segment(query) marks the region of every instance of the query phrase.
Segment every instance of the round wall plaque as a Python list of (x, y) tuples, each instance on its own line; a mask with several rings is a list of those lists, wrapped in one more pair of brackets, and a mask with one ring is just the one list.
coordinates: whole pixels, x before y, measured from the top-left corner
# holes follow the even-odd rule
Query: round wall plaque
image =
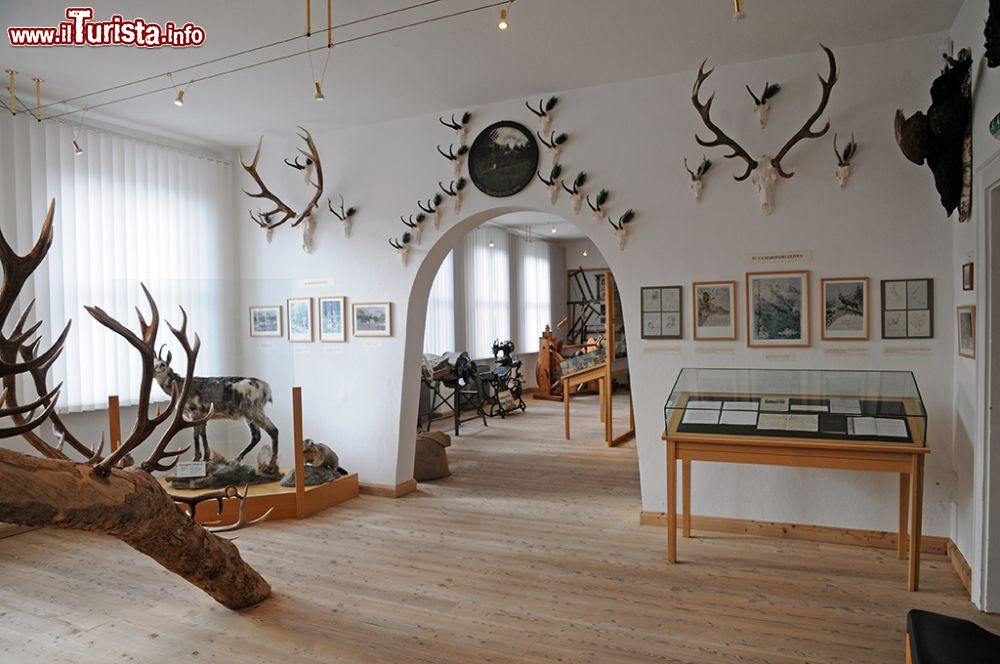
[(538, 167), (539, 153), (538, 146), (534, 136), (526, 127), (514, 121), (501, 121), (493, 124), (482, 131), (475, 139), (470, 150), (468, 160), (470, 177), (475, 186), (484, 193), (492, 197), (506, 197), (516, 194), (527, 186), (535, 176)]

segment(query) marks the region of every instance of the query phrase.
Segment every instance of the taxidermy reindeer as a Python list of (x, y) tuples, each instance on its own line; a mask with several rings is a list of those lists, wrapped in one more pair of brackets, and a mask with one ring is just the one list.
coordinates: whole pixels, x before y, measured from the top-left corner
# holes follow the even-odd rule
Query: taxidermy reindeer
[(431, 200), (429, 198), (425, 207), (422, 201), (418, 201), (418, 206), (424, 213), (432, 216), (435, 230), (439, 229), (442, 213), (443, 196), (439, 193), (435, 193)]
[(703, 192), (704, 186), (703, 177), (711, 169), (712, 162), (704, 156), (696, 171), (692, 171), (689, 167), (686, 157), (684, 159), (685, 168), (690, 175), (691, 179), (690, 185), (696, 202), (701, 202), (703, 197)]
[(534, 108), (529, 102), (525, 102), (526, 107), (535, 115), (538, 117), (542, 134), (549, 134), (551, 130), (551, 125), (554, 118), (554, 111), (559, 101), (557, 97), (551, 96), (547, 101), (539, 100), (538, 107)]
[(298, 149), (306, 160), (303, 164), (298, 164), (298, 157), (292, 162), (284, 160), (288, 166), (303, 171), (306, 183), (315, 189), (313, 195), (302, 211), (298, 213), (270, 190), (263, 181), (257, 169), (261, 151), (263, 137), (259, 140), (255, 156), (249, 165), (241, 160), (241, 165), (261, 190), (255, 193), (243, 190), (250, 198), (269, 200), (274, 207), (267, 211), (250, 211), (250, 217), (266, 234), (267, 242), (271, 241), (274, 230), (291, 220), (291, 227), (298, 227), (304, 223), (303, 234), (303, 248), (308, 254), (312, 248), (312, 237), (315, 227), (313, 213), (317, 211), (323, 191), (323, 172), (315, 142), (308, 131), (299, 126), (302, 133), (298, 136), (306, 142), (307, 150)]
[(714, 70), (705, 71), (706, 60), (701, 64), (692, 93), (692, 102), (705, 125), (715, 136), (710, 140), (703, 140), (696, 134), (695, 139), (702, 147), (727, 147), (733, 152), (724, 156), (729, 159), (738, 157), (746, 163), (745, 172), (733, 178), (738, 181), (743, 181), (749, 178), (756, 189), (762, 213), (768, 215), (772, 213), (774, 189), (779, 177), (787, 179), (793, 177), (794, 172), (785, 171), (781, 163), (790, 150), (803, 139), (814, 139), (824, 136), (829, 129), (829, 121), (821, 130), (815, 131), (811, 128), (819, 119), (825, 110), (832, 90), (838, 78), (835, 56), (832, 51), (821, 44), (822, 49), (828, 56), (830, 71), (826, 79), (819, 76), (821, 87), (821, 99), (818, 107), (807, 119), (800, 130), (787, 141), (774, 157), (763, 155), (755, 159), (738, 143), (723, 132), (712, 120), (710, 115), (715, 96), (714, 92), (704, 104), (699, 99), (701, 86)]
[(422, 230), (422, 224), (426, 219), (426, 215), (422, 212), (415, 215), (410, 215), (408, 220), (401, 216), (400, 217), (402, 223), (408, 227), (413, 240), (414, 245), (419, 246), (421, 242)]
[[(195, 461), (211, 459), (211, 451), (207, 437), (207, 422), (212, 419), (245, 420), (251, 432), (251, 442), (234, 460), (239, 463), (260, 441), (262, 427), (272, 440), (270, 460), (267, 471), (277, 473), (278, 430), (264, 412), (266, 405), (273, 402), (270, 384), (257, 378), (239, 377), (191, 377), (189, 395), (184, 407), (184, 417), (201, 423), (194, 428)], [(182, 378), (169, 367), (173, 356), (169, 350), (164, 357), (162, 345), (153, 366), (154, 378), (165, 393), (170, 394), (181, 384)]]
[(772, 84), (767, 81), (759, 99), (749, 86), (745, 86), (748, 92), (754, 101), (753, 109), (758, 116), (760, 128), (766, 128), (768, 117), (768, 113), (770, 109), (770, 100), (776, 96), (781, 90), (780, 84)]
[(462, 144), (456, 152), (450, 144), (448, 152), (444, 152), (439, 144), (436, 149), (442, 156), (451, 161), (455, 178), (460, 177), (469, 150), (468, 146)]
[(835, 170), (835, 174), (841, 190), (845, 190), (851, 173), (851, 161), (855, 155), (857, 150), (857, 145), (853, 133), (851, 139), (845, 147), (842, 154), (838, 149), (837, 144), (837, 135), (835, 132), (834, 143), (834, 150), (838, 163)]
[(555, 132), (551, 132), (548, 141), (540, 132), (536, 132), (540, 142), (549, 150), (553, 164), (559, 163), (562, 148), (568, 140), (568, 135), (565, 133), (555, 134)]
[(942, 205), (950, 216), (958, 207), (960, 222), (968, 221), (971, 210), (971, 72), (972, 58), (968, 49), (962, 49), (956, 58), (945, 57), (944, 70), (933, 83), (931, 89), (932, 102), (926, 114), (919, 111), (907, 119), (901, 110), (897, 110), (895, 118), (895, 134), (897, 143), (908, 160), (920, 166), (926, 162), (933, 174)]
[(389, 244), (395, 249), (401, 260), (403, 267), (407, 266), (411, 248), (410, 243), (412, 239), (410, 233), (407, 232), (402, 235), (401, 241), (397, 239), (389, 239)]
[[(7, 521), (24, 526), (86, 531), (113, 536), (194, 584), (230, 609), (241, 609), (262, 602), (271, 592), (269, 584), (242, 559), (234, 544), (211, 533), (182, 512), (152, 473), (172, 469), (186, 449), (168, 449), (179, 432), (205, 422), (183, 418), (200, 345), (197, 335), (189, 338), (186, 317), (178, 329), (167, 325), (187, 356), (187, 374), (173, 386), (168, 404), (154, 411), (150, 408), (156, 340), (161, 320), (154, 298), (142, 287), (150, 313), (138, 310), (139, 332), (133, 331), (98, 307), (84, 307), (96, 322), (123, 339), (140, 354), (141, 379), (133, 429), (116, 450), (103, 457), (104, 441), (90, 448), (69, 431), (55, 412), (61, 385), (49, 390), (46, 375), (63, 350), (69, 329), (69, 323), (50, 346), (41, 351), (40, 320), (29, 325), (32, 303), (17, 315), (14, 310), (28, 281), (44, 260), (54, 240), (53, 223), (55, 200), (50, 204), (37, 241), (25, 255), (17, 254), (0, 231), (0, 264), (4, 270), (0, 293), (0, 378), (4, 384), (0, 400), (0, 438), (23, 437), (38, 455), (25, 454), (0, 446), (0, 514)], [(124, 469), (125, 461), (148, 441), (148, 457), (136, 467)], [(59, 437), (58, 445), (45, 439), (41, 433), (48, 422)], [(19, 392), (23, 389), (33, 395), (22, 401)]]
[(550, 202), (553, 206), (557, 201), (560, 188), (560, 184), (559, 179), (562, 173), (562, 165), (557, 163), (551, 169), (548, 180), (543, 176), (540, 171), (537, 174), (539, 180), (543, 182), (549, 190)]
[(626, 238), (628, 234), (628, 224), (631, 223), (635, 216), (635, 213), (631, 208), (626, 210), (624, 214), (616, 221), (608, 216), (608, 222), (613, 228), (618, 241), (618, 246), (619, 250), (624, 250)]
[(441, 181), (439, 181), (439, 187), (443, 193), (452, 198), (453, 202), (453, 210), (457, 215), (460, 211), (467, 182), (464, 177), (459, 177), (456, 181), (452, 181), (446, 189)]
[(610, 193), (605, 189), (601, 189), (595, 198), (595, 201), (591, 201), (589, 194), (585, 197), (588, 205), (592, 212), (592, 215), (595, 221), (601, 221), (604, 217), (604, 211), (603, 207), (609, 199)]
[(332, 201), (328, 198), (328, 207), (330, 212), (342, 222), (346, 238), (350, 238), (353, 224), (353, 218), (357, 211), (357, 208), (353, 206), (345, 210), (345, 204), (343, 196), (341, 194), (339, 209), (335, 209), (332, 205)]
[(562, 187), (571, 197), (573, 211), (575, 215), (579, 215), (585, 195), (585, 194), (580, 188), (586, 183), (587, 175), (585, 172), (580, 172), (574, 180), (572, 188), (566, 186), (565, 182), (561, 182)]
[(468, 129), (472, 115), (468, 112), (464, 112), (460, 121), (456, 121), (454, 113), (452, 114), (450, 122), (446, 121), (443, 117), (439, 117), (439, 122), (446, 127), (455, 130), (459, 144), (464, 146), (468, 133)]

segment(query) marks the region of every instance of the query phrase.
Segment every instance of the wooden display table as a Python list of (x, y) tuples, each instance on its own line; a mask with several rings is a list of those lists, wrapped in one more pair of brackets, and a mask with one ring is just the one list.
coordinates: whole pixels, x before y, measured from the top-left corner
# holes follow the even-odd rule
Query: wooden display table
[[(679, 460), (682, 465), (682, 531), (685, 538), (690, 537), (691, 461), (700, 461), (899, 473), (899, 535), (897, 551), (900, 561), (906, 557), (906, 543), (909, 519), (909, 555), (908, 590), (918, 590), (925, 457), (929, 452), (924, 435), (925, 420), (918, 416), (905, 416), (912, 437), (906, 441), (867, 440), (860, 438), (845, 439), (837, 437), (747, 434), (729, 435), (723, 433), (682, 431), (683, 404), (667, 419), (667, 429), (663, 437), (666, 443), (667, 527), (668, 560), (676, 563), (677, 495), (676, 465)], [(907, 415), (917, 412), (917, 404), (903, 400)]]

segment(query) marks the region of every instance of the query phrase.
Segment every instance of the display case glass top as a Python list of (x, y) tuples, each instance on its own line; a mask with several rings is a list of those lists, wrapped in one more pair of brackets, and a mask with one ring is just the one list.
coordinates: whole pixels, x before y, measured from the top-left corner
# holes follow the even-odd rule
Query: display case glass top
[(815, 439), (819, 441), (843, 441), (847, 443), (893, 444), (926, 447), (926, 411), (912, 371), (872, 371), (694, 368), (683, 368), (664, 407), (666, 436), (683, 436)]

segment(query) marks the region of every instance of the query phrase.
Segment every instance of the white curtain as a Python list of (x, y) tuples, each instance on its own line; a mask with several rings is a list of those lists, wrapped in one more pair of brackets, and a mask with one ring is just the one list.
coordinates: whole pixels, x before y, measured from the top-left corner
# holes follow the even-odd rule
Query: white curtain
[(454, 271), (454, 252), (449, 252), (441, 265), (433, 283), (429, 297), (424, 339), (424, 353), (440, 354), (455, 350), (455, 294)]
[(511, 338), (511, 323), (510, 236), (505, 231), (489, 227), (481, 227), (467, 235), (463, 240), (463, 247), (465, 283), (467, 349), (474, 359), (492, 358), (492, 347), (494, 339), (505, 340)]
[(529, 242), (521, 240), (519, 244), (520, 263), (517, 270), (520, 320), (520, 341), (518, 348), (521, 352), (528, 353), (539, 352), (539, 338), (546, 324), (554, 326), (552, 319), (551, 282), (551, 252), (554, 248), (552, 244), (542, 241)]
[[(189, 335), (200, 334), (202, 345), (195, 373), (206, 376), (220, 371), (226, 339), (222, 281), (226, 268), (225, 230), (231, 217), (231, 166), (216, 160), (109, 133), (85, 129), (76, 136), (84, 154), (73, 154), (74, 128), (51, 122), (37, 123), (24, 115), (0, 119), (0, 187), (4, 200), (0, 207), (6, 236), (22, 254), (38, 235), (50, 199), (56, 199), (55, 238), (47, 258), (35, 276), (36, 318), (46, 321), (42, 329), (47, 343), (71, 318), (74, 323), (63, 354), (51, 372), (50, 385), (64, 381), (59, 407), (65, 412), (106, 407), (108, 394), (118, 394), (124, 405), (137, 402), (141, 368), (138, 355), (124, 340), (99, 325), (83, 310), (84, 305), (98, 305), (133, 330), (139, 329), (134, 309), (137, 305), (148, 318), (148, 307), (139, 285), (145, 283), (158, 304), (161, 317), (179, 327), (181, 305), (189, 312)], [(173, 349), (174, 369), (184, 371), (184, 354), (165, 325), (161, 323), (158, 340)]]

